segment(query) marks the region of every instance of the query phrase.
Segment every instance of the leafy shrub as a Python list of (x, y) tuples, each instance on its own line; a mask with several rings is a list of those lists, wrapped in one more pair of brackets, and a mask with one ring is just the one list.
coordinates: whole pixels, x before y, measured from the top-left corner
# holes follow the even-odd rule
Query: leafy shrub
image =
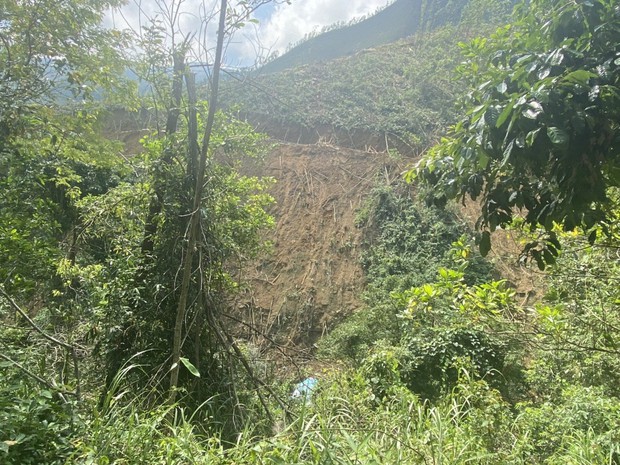
[(609, 396), (620, 397), (620, 352), (618, 348), (620, 321), (620, 290), (618, 283), (620, 276), (620, 265), (615, 244), (611, 242), (610, 247), (592, 247), (573, 237), (563, 239), (566, 244), (556, 266), (550, 270), (545, 300), (537, 308), (535, 324), (539, 337), (536, 354), (536, 363), (532, 365), (529, 374), (530, 387), (541, 397), (548, 398), (559, 393), (549, 392), (549, 386), (554, 385), (560, 390), (570, 384), (589, 386), (601, 386)]
[(44, 465), (63, 464), (72, 450), (71, 440), (75, 430), (74, 416), (72, 410), (73, 406), (62, 401), (59, 397), (48, 390), (43, 390), (18, 382), (0, 384), (0, 462), (7, 465)]
[(407, 360), (402, 375), (404, 383), (414, 392), (427, 399), (435, 399), (448, 392), (456, 385), (459, 378), (458, 361), (466, 357), (471, 365), (472, 374), (477, 378), (485, 377), (491, 381), (498, 380), (494, 385), (499, 388), (501, 377), (497, 375), (502, 372), (504, 367), (505, 346), (482, 331), (459, 328), (444, 328), (431, 334), (425, 333), (420, 336), (415, 335), (406, 339)]
[[(394, 295), (404, 309), (401, 315), (405, 329), (401, 345), (408, 353), (406, 384), (413, 390), (426, 398), (433, 399), (451, 390), (459, 377), (455, 363), (464, 357), (470, 361), (471, 375), (478, 379), (486, 377), (491, 385), (506, 394), (505, 384), (509, 376), (519, 376), (520, 370), (509, 369), (505, 363), (511, 353), (518, 356), (513, 358), (519, 365), (520, 341), (512, 335), (514, 324), (507, 315), (513, 314), (514, 300), (514, 291), (506, 287), (504, 281), (496, 281), (470, 286), (465, 283), (463, 270), (468, 266), (467, 260), (461, 260), (459, 271), (441, 268), (434, 283), (428, 283)], [(462, 243), (456, 243), (455, 256), (462, 256), (468, 249), (462, 249)]]
[(406, 359), (406, 354), (401, 347), (392, 347), (378, 343), (373, 348), (363, 362), (360, 372), (372, 392), (372, 399), (385, 400), (398, 389), (405, 386), (401, 380), (402, 361)]
[(596, 450), (603, 451), (603, 456), (608, 458), (614, 456), (613, 461), (591, 462), (595, 463), (620, 463), (619, 449), (620, 439), (620, 403), (617, 399), (606, 396), (602, 389), (576, 386), (572, 385), (563, 390), (559, 398), (539, 403), (533, 402), (523, 403), (518, 406), (519, 415), (515, 424), (519, 439), (519, 446), (530, 463), (580, 463), (569, 458), (575, 451), (588, 452), (583, 446), (587, 442), (591, 455), (599, 455)]
[[(382, 186), (374, 189), (358, 215), (358, 225), (366, 230), (365, 250), (361, 260), (368, 282), (364, 297), (367, 306), (352, 316), (321, 341), (321, 350), (324, 355), (361, 361), (374, 342), (381, 340), (393, 345), (398, 344), (403, 334), (402, 320), (398, 317), (406, 303), (394, 300), (393, 295), (435, 280), (439, 269), (453, 264), (453, 245), (466, 231), (465, 227), (457, 222), (449, 213), (426, 207), (412, 200), (408, 191), (401, 186)], [(492, 267), (479, 256), (471, 256), (469, 265), (463, 275), (464, 281), (472, 283), (481, 282), (489, 278)]]

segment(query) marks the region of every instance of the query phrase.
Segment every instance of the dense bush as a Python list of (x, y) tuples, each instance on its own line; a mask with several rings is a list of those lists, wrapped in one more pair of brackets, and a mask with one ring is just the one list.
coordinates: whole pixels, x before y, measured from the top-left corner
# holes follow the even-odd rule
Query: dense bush
[[(532, 463), (548, 463), (552, 464), (567, 463), (620, 463), (620, 403), (617, 398), (609, 398), (601, 388), (591, 388), (572, 385), (563, 389), (557, 398), (540, 402), (532, 401), (518, 405), (519, 414), (515, 424), (523, 454)], [(579, 455), (583, 461), (575, 460)]]
[(465, 357), (470, 361), (473, 373), (478, 377), (486, 377), (492, 380), (500, 378), (504, 368), (505, 348), (503, 344), (482, 331), (477, 330), (442, 328), (433, 335), (423, 334), (406, 338), (405, 346), (407, 350), (407, 357), (403, 375), (404, 381), (409, 389), (427, 399), (437, 398), (444, 394), (455, 386), (459, 376), (457, 361), (461, 358)]
[[(148, 413), (139, 411), (136, 404), (125, 406), (115, 405), (91, 424), (91, 432), (76, 442), (77, 450), (72, 459), (74, 463), (93, 464), (109, 463), (162, 464), (188, 463), (197, 464), (283, 464), (316, 465), (328, 463), (338, 465), (361, 463), (417, 465), (421, 463), (478, 464), (505, 464), (524, 465), (534, 463), (553, 465), (562, 463), (608, 465), (618, 463), (618, 402), (600, 395), (601, 391), (573, 389), (568, 391), (555, 404), (510, 406), (486, 381), (471, 377), (471, 365), (464, 359), (458, 362), (458, 374), (454, 389), (432, 403), (421, 400), (398, 382), (389, 363), (374, 373), (379, 377), (386, 376), (388, 388), (380, 398), (368, 369), (323, 375), (319, 388), (308, 403), (300, 403), (293, 407), (293, 415), (282, 417), (272, 435), (264, 436), (247, 427), (232, 443), (223, 442), (216, 433), (207, 438), (201, 436), (188, 412), (173, 406), (158, 408)], [(386, 361), (392, 357), (383, 349)]]
[[(402, 319), (397, 316), (403, 311), (403, 303), (393, 299), (392, 295), (435, 280), (439, 269), (443, 266), (449, 266), (453, 262), (452, 243), (458, 240), (467, 228), (448, 213), (427, 207), (412, 200), (410, 193), (401, 186), (384, 186), (373, 189), (364, 207), (358, 214), (358, 225), (365, 230), (365, 248), (361, 260), (367, 279), (367, 288), (363, 295), (366, 307), (350, 317), (347, 321), (337, 328), (321, 342), (321, 349), (325, 355), (346, 357), (360, 361), (374, 342), (382, 339), (392, 344), (398, 343), (403, 335)], [(492, 267), (478, 256), (474, 256), (464, 275), (465, 282), (476, 283), (489, 278)]]
[(71, 441), (80, 423), (73, 411), (74, 405), (68, 403), (52, 391), (35, 387), (27, 382), (8, 377), (0, 382), (0, 462), (7, 465), (45, 465), (63, 464), (73, 449)]
[(617, 284), (620, 277), (620, 264), (617, 253), (617, 242), (593, 247), (574, 237), (564, 239), (566, 243), (564, 251), (558, 260), (558, 265), (549, 272), (548, 289), (544, 301), (537, 307), (536, 324), (540, 337), (537, 346), (540, 361), (532, 369), (532, 382), (540, 395), (544, 397), (550, 383), (561, 388), (568, 384), (602, 387), (607, 395), (620, 398), (620, 350), (618, 346), (620, 339), (620, 289)]

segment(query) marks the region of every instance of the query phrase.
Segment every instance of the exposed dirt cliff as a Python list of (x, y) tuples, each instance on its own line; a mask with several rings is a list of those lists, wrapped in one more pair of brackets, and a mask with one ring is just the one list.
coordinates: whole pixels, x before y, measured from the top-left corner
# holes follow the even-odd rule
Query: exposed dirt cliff
[(245, 167), (245, 174), (271, 176), (277, 181), (271, 191), (276, 201), (271, 212), (276, 220), (276, 227), (272, 234), (273, 250), (244, 271), (244, 280), (250, 284), (249, 289), (241, 295), (236, 304), (241, 319), (253, 327), (245, 326), (246, 334), (238, 334), (260, 346), (277, 342), (291, 355), (308, 356), (320, 336), (361, 306), (361, 296), (365, 282), (359, 259), (363, 241), (362, 232), (355, 225), (356, 212), (362, 205), (366, 196), (379, 177), (395, 179), (400, 173), (399, 163), (385, 154), (317, 144), (312, 145), (280, 144), (264, 160)]

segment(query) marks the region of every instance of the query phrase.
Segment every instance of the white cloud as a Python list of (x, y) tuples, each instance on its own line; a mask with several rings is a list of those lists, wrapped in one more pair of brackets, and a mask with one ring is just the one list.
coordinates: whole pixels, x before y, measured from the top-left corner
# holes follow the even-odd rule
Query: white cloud
[(232, 49), (238, 57), (246, 62), (254, 60), (256, 55), (255, 49), (258, 42), (262, 47), (281, 53), (285, 51), (288, 45), (298, 41), (308, 34), (338, 22), (348, 22), (355, 18), (367, 15), (386, 5), (388, 0), (292, 0), (292, 5), (280, 4), (275, 7), (268, 19), (262, 21), (253, 31), (246, 28), (244, 35), (244, 41), (232, 44)]
[[(236, 34), (229, 44), (226, 60), (228, 65), (237, 66), (245, 66), (253, 64), (259, 55), (264, 55), (269, 51), (284, 52), (289, 44), (295, 43), (308, 34), (338, 22), (348, 22), (355, 18), (370, 14), (387, 4), (389, 0), (291, 0), (291, 4), (269, 4), (262, 7), (255, 13), (261, 22), (257, 25), (250, 23)], [(199, 27), (198, 17), (204, 12), (213, 13), (217, 7), (218, 0), (183, 0), (179, 23), (183, 32), (187, 33)], [(139, 7), (151, 17), (159, 11), (169, 8), (173, 0), (132, 0), (122, 10), (123, 16), (134, 30), (139, 30)], [(120, 13), (108, 14), (105, 22), (106, 26), (126, 27)], [(210, 42), (214, 42), (216, 21), (211, 22), (207, 37)]]

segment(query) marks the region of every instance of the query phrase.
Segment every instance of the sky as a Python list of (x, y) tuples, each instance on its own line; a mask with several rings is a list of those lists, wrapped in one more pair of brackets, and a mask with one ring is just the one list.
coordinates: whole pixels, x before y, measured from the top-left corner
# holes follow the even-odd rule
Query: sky
[[(316, 31), (320, 31), (322, 27), (331, 25), (337, 22), (347, 22), (353, 19), (374, 12), (377, 8), (385, 6), (387, 0), (292, 0), (291, 5), (281, 4), (271, 7), (257, 28), (259, 42), (264, 46), (280, 53), (284, 52), (289, 44), (297, 42), (307, 34)], [(253, 56), (252, 48), (249, 43), (237, 45), (239, 55), (248, 58)], [(246, 38), (251, 42), (251, 37)]]
[[(237, 32), (228, 45), (225, 61), (227, 66), (251, 66), (259, 56), (265, 57), (272, 52), (283, 53), (289, 44), (295, 43), (308, 34), (338, 22), (347, 22), (374, 12), (387, 4), (389, 0), (291, 0), (289, 4), (277, 2), (260, 7), (254, 14), (259, 23), (248, 22), (245, 27)], [(173, 0), (132, 0), (120, 11), (108, 14), (104, 24), (123, 29), (127, 24), (135, 29), (139, 29), (145, 15), (139, 15), (140, 10), (150, 16), (161, 14), (162, 6), (168, 6)], [(219, 4), (218, 0), (183, 0), (178, 22), (182, 31), (187, 32), (198, 29), (200, 12), (213, 13)], [(214, 26), (207, 31), (207, 42), (214, 42)], [(216, 20), (211, 23), (215, 26)]]

